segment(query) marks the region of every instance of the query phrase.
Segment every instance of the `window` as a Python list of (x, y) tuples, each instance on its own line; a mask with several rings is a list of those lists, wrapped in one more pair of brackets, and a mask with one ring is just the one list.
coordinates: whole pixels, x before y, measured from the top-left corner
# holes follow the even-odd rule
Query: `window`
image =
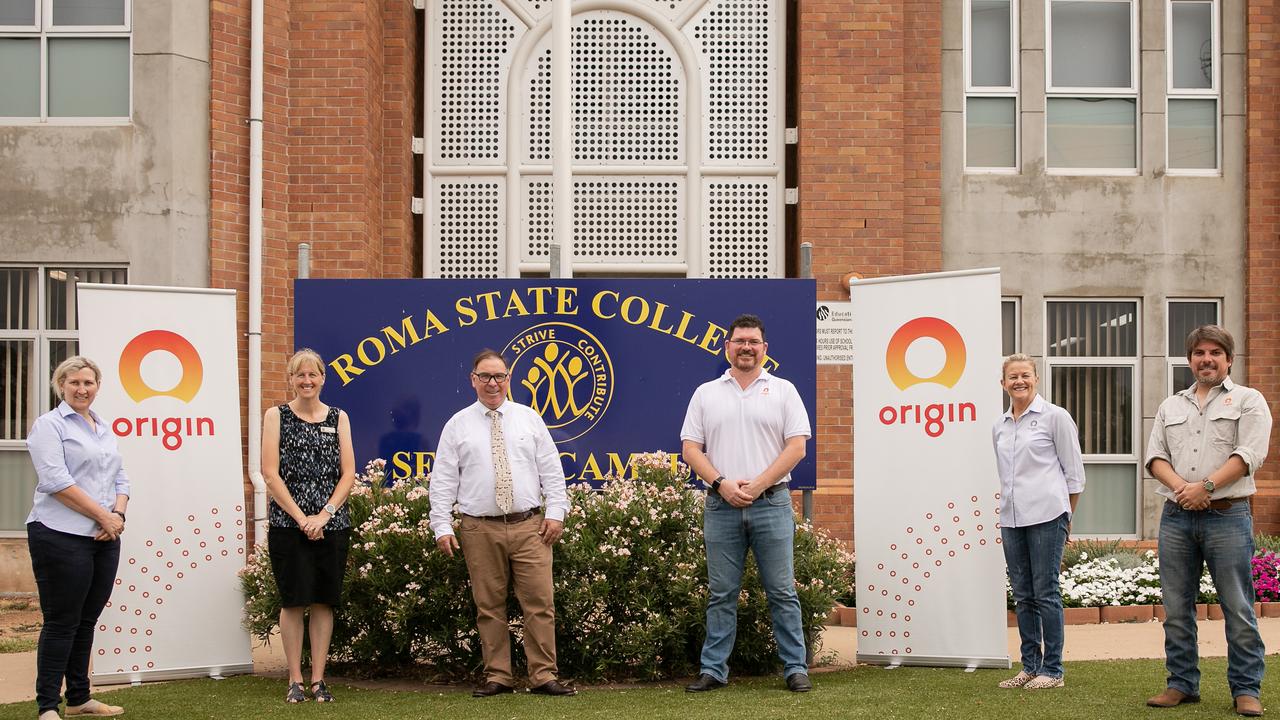
[(1170, 173), (1193, 175), (1216, 175), (1219, 169), (1220, 146), (1219, 99), (1220, 86), (1218, 12), (1216, 0), (1170, 0), (1167, 16), (1167, 166)]
[(1048, 169), (1080, 174), (1137, 173), (1138, 123), (1137, 9), (1134, 0), (1049, 0), (1047, 16), (1046, 87), (1046, 160)]
[(987, 172), (1016, 171), (1018, 154), (1017, 19), (1017, 0), (967, 0), (965, 12), (965, 53), (966, 75), (965, 126), (965, 167), (971, 171)]
[(1220, 304), (1218, 300), (1170, 299), (1167, 304), (1167, 357), (1169, 386), (1168, 395), (1186, 389), (1194, 383), (1194, 378), (1187, 361), (1185, 349), (1185, 341), (1190, 332), (1201, 325), (1212, 324), (1220, 324)]
[(0, 267), (0, 468), (0, 533), (24, 530), (26, 516), (30, 510), (35, 482), (34, 470), (26, 451), (25, 438), (35, 418), (58, 404), (48, 382), (54, 367), (78, 351), (75, 283), (84, 282), (123, 284), (127, 280), (125, 268)]
[(0, 123), (96, 123), (128, 121), (131, 113), (131, 0), (0, 0), (0, 68), (5, 68), (0, 80)]
[(1046, 305), (1046, 366), (1048, 399), (1069, 411), (1078, 427), (1088, 482), (1072, 522), (1075, 533), (1083, 535), (1137, 536), (1138, 526), (1141, 445), (1137, 438), (1141, 419), (1139, 377), (1140, 347), (1139, 306), (1135, 300), (1049, 300)]
[[(1002, 356), (1007, 357), (1012, 354), (1020, 352), (1020, 338), (1021, 334), (1020, 319), (1020, 299), (1005, 297), (1001, 301)], [(1003, 410), (1008, 411), (1011, 402), (1007, 393), (1002, 393)]]

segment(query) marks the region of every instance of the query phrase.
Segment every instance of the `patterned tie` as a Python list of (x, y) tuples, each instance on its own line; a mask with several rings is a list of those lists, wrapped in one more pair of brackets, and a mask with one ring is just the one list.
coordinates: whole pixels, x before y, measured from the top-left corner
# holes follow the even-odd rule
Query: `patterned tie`
[(501, 413), (496, 410), (489, 410), (486, 414), (491, 418), (491, 446), (492, 460), (495, 477), (495, 497), (499, 510), (505, 514), (511, 514), (513, 506), (513, 498), (512, 481), (501, 421)]

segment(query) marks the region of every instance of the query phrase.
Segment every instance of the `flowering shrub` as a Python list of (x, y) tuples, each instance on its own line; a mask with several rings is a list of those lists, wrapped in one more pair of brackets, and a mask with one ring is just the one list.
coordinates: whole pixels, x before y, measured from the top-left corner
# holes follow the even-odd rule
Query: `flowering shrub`
[(1252, 557), (1251, 566), (1253, 580), (1257, 601), (1264, 602), (1280, 602), (1280, 557), (1275, 552), (1263, 551)]
[[(585, 678), (659, 678), (696, 673), (704, 633), (707, 581), (701, 523), (704, 495), (688, 486), (688, 469), (664, 452), (634, 458), (635, 478), (612, 479), (598, 492), (584, 485), (570, 488), (571, 509), (554, 557), (558, 665), (563, 676)], [(359, 479), (350, 499), (353, 532), (342, 607), (338, 613), (331, 653), (334, 661), (350, 663), (353, 670), (376, 673), (414, 668), (439, 677), (475, 676), (483, 667), (465, 561), (439, 553), (428, 525), (429, 503), (426, 480), (403, 481), (390, 488), (380, 487), (385, 465), (374, 460)], [(809, 642), (816, 645), (822, 622), (838, 596), (852, 592), (852, 559), (835, 540), (807, 526), (799, 526), (795, 544), (796, 583)], [(753, 563), (749, 561), (740, 598), (737, 644), (730, 662), (735, 673), (758, 674), (774, 669), (776, 660), (767, 603)], [(254, 636), (266, 639), (276, 623), (280, 605), (264, 547), (255, 551), (241, 577), (246, 599), (246, 625)], [(511, 627), (518, 640), (523, 631), (518, 603), (510, 599)], [(519, 643), (512, 661), (524, 664)]]
[[(1155, 551), (1148, 550), (1140, 554), (1126, 551), (1111, 552), (1101, 557), (1091, 557), (1087, 551), (1079, 552), (1072, 565), (1065, 568), (1060, 574), (1059, 583), (1064, 607), (1091, 607), (1158, 604), (1163, 601), (1159, 575), (1159, 560)], [(1205, 568), (1200, 579), (1197, 599), (1198, 603), (1217, 603), (1217, 594), (1210, 575)], [(1010, 611), (1014, 606), (1010, 590), (1007, 601)], [(1255, 587), (1258, 564), (1255, 557)]]

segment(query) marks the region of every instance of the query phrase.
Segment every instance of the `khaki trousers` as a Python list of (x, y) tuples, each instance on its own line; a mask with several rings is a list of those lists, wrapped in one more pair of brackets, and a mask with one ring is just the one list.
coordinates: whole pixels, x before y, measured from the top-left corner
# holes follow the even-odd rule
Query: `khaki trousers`
[(511, 642), (507, 612), (508, 585), (513, 578), (515, 594), (523, 611), (525, 651), (531, 685), (537, 686), (556, 679), (555, 621), (551, 548), (543, 544), (538, 534), (543, 518), (539, 513), (523, 521), (512, 523), (463, 516), (459, 532), (459, 540), (471, 579), (473, 598), (477, 608), (477, 625), (481, 640), (486, 680), (514, 687), (510, 648)]

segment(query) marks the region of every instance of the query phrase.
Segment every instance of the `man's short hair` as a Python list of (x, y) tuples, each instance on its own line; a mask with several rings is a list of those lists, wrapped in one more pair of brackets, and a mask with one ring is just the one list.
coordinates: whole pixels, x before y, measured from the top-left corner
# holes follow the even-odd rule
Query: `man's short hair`
[(729, 326), (729, 337), (732, 338), (734, 331), (739, 328), (752, 328), (759, 329), (761, 333), (761, 339), (765, 340), (766, 338), (764, 325), (758, 316), (751, 314), (742, 314), (735, 319)]
[(497, 351), (489, 348), (485, 348), (476, 354), (473, 358), (472, 367), (473, 371), (478, 367), (479, 363), (490, 358), (495, 358), (503, 362), (505, 368), (510, 366), (505, 357)]
[(1234, 353), (1234, 340), (1230, 332), (1218, 325), (1203, 325), (1196, 328), (1186, 337), (1186, 356), (1189, 361), (1193, 351), (1200, 343), (1208, 341), (1219, 345), (1224, 351), (1229, 362), (1233, 361)]

